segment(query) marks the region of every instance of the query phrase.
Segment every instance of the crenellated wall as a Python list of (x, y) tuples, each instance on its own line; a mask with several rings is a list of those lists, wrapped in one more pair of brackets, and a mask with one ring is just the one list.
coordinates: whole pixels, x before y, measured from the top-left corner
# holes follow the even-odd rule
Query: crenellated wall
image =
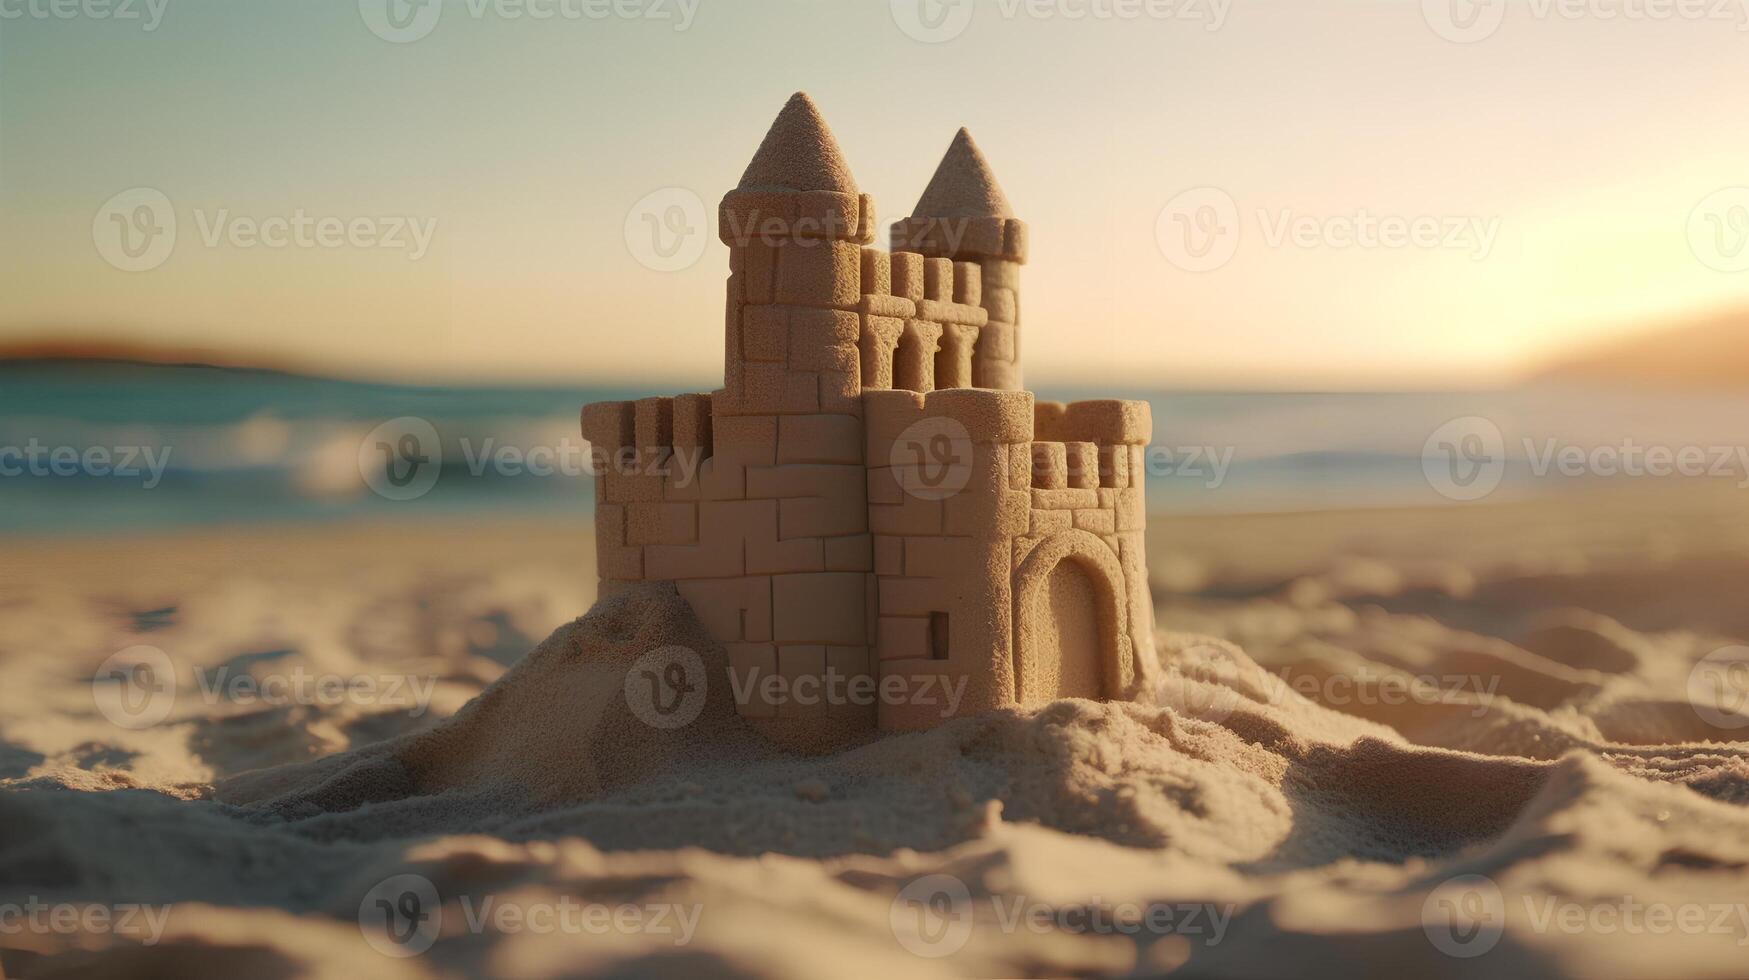
[(970, 386), (1017, 391), (1024, 388), (1020, 354), (1020, 318), (1019, 267), (1026, 262), (1027, 226), (1018, 219), (986, 216), (912, 217), (894, 223), (890, 232), (896, 251), (901, 247), (934, 259), (945, 259), (975, 269), (976, 290), (956, 296), (959, 302), (980, 306), (985, 312), (981, 341), (973, 359)]
[[(920, 689), (931, 676), (966, 682), (962, 714), (1013, 704), (1011, 599), (1012, 539), (1026, 530), (1030, 500), (1027, 484), (1030, 463), (1022, 452), (1030, 442), (1033, 397), (1028, 392), (948, 389), (925, 393), (897, 390), (865, 394), (868, 428), (868, 510), (875, 551), (875, 652), (880, 676), (908, 678), (910, 689)], [(879, 719), (882, 729), (923, 729), (943, 720), (939, 705), (883, 702)], [(934, 487), (920, 484), (919, 469), (905, 462), (938, 451), (927, 443), (944, 432), (952, 441), (945, 464), (955, 468), (949, 483)]]
[[(1074, 403), (1038, 402), (1034, 414), (1034, 460), (1044, 457), (1050, 463), (1034, 474), (1031, 528), (1015, 545), (1017, 566), (1054, 535), (1068, 535), (1082, 546), (1077, 553), (1095, 553), (1101, 561), (1107, 552), (1116, 562), (1117, 579), (1122, 582), (1122, 620), (1115, 628), (1127, 639), (1134, 670), (1145, 676), (1153, 668), (1153, 603), (1147, 580), (1146, 549), (1145, 450), (1152, 436), (1150, 406), (1144, 401), (1092, 400)], [(1023, 689), (1019, 698), (1023, 703), (1032, 699)], [(1091, 547), (1096, 538), (1104, 551)], [(1062, 475), (1054, 472), (1060, 458)]]
[[(893, 226), (894, 252), (873, 249), (874, 203), (856, 191), (806, 100), (792, 100), (738, 188), (723, 199), (718, 228), (731, 253), (725, 316), (724, 388), (715, 392), (588, 405), (581, 426), (595, 450), (598, 566), (604, 592), (637, 580), (673, 581), (727, 655), (737, 678), (778, 677), (790, 693), (803, 680), (878, 683), (878, 699), (805, 703), (787, 694), (772, 700), (758, 683), (737, 685), (740, 712), (769, 735), (798, 748), (824, 748), (871, 729), (926, 729), (947, 717), (1067, 696), (1124, 697), (1152, 668), (1152, 618), (1144, 551), (1143, 450), (1151, 434), (1146, 402), (1038, 403), (1020, 384), (1018, 270), (1026, 251), (1025, 225), (1011, 217), (907, 218)], [(963, 132), (948, 157), (973, 170), (985, 167)], [(800, 162), (768, 148), (791, 143), (817, 156)], [(971, 184), (993, 188), (986, 173)]]
[(981, 270), (975, 264), (928, 258), (916, 253), (890, 253), (866, 247), (862, 253), (862, 284), (860, 355), (864, 390), (898, 389), (919, 391), (972, 386), (974, 353), (989, 314), (977, 304), (981, 293)]
[[(1048, 577), (1065, 560), (1080, 564), (1099, 590), (1100, 630), (1112, 638), (1100, 669), (1099, 697), (1120, 696), (1150, 667), (1153, 621), (1146, 580), (1142, 456), (1150, 434), (1146, 402), (1035, 403), (1030, 392), (960, 388), (934, 391), (872, 390), (860, 395), (861, 415), (715, 415), (723, 393), (592, 404), (584, 410), (584, 431), (602, 460), (636, 460), (636, 472), (609, 466), (597, 480), (597, 531), (603, 587), (643, 578), (674, 581), (744, 678), (777, 674), (791, 684), (805, 676), (901, 678), (900, 692), (941, 691), (943, 683), (965, 685), (954, 714), (1049, 701), (1065, 692), (1056, 665), (1027, 654), (1034, 632), (1057, 628), (1031, 606), (1050, 602)], [(919, 701), (907, 695), (869, 705), (808, 706), (744, 700), (740, 710), (780, 739), (800, 744), (874, 727), (892, 731), (925, 728), (943, 721), (945, 705), (932, 697)], [(905, 461), (937, 449), (902, 442), (938, 432), (933, 421), (951, 422), (954, 480), (947, 492), (932, 492)]]
[[(739, 680), (758, 693), (758, 679), (777, 674), (791, 691), (800, 678), (825, 678), (828, 668), (844, 679), (872, 678), (869, 627), (872, 550), (867, 528), (862, 424), (858, 416), (813, 413), (781, 416), (718, 414), (724, 393), (679, 397), (667, 409), (686, 407), (686, 426), (661, 427), (664, 399), (598, 403), (584, 409), (583, 426), (603, 473), (596, 478), (598, 560), (604, 592), (633, 579), (673, 581), (715, 639), (723, 643)], [(802, 744), (871, 728), (875, 721), (873, 706), (804, 704), (791, 697), (769, 701), (759, 696), (739, 700), (740, 711), (777, 738)], [(635, 452), (638, 472), (620, 473), (615, 464), (628, 444)]]

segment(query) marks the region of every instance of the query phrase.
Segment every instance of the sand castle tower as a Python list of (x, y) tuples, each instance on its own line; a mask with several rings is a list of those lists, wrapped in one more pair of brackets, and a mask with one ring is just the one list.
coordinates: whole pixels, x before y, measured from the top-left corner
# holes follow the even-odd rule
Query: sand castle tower
[(872, 729), (924, 729), (952, 716), (1067, 697), (1123, 698), (1153, 671), (1152, 620), (1143, 547), (1142, 458), (1151, 430), (1146, 402), (1037, 403), (1020, 385), (1018, 273), (1027, 241), (985, 159), (961, 129), (911, 216), (893, 225), (894, 251), (871, 248), (875, 216), (813, 101), (799, 93), (785, 105), (719, 212), (719, 236), (729, 247), (723, 388), (712, 393), (588, 405), (582, 429), (597, 451), (597, 552), (604, 593), (632, 581), (671, 581), (726, 652), (739, 711), (769, 735), (801, 748), (823, 748)]
[(910, 217), (894, 223), (891, 232), (894, 249), (908, 248), (926, 256), (977, 263), (981, 271), (980, 305), (988, 313), (988, 322), (980, 329), (972, 369), (971, 385), (982, 388), (1020, 390), (1024, 388), (1020, 363), (1018, 270), (1026, 258), (1026, 225), (1014, 218), (1008, 202), (985, 158), (965, 128), (959, 130)]

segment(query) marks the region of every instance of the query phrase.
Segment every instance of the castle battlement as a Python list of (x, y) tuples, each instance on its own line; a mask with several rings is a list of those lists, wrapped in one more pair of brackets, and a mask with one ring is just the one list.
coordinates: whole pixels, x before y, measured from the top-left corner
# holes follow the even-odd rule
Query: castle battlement
[[(583, 409), (583, 431), (597, 453), (597, 551), (603, 590), (638, 580), (672, 581), (725, 650), (741, 691), (758, 691), (758, 677), (782, 677), (784, 691), (831, 676), (867, 681), (879, 696), (842, 703), (801, 703), (792, 696), (746, 698), (739, 711), (769, 734), (798, 747), (825, 747), (866, 730), (927, 728), (951, 716), (1066, 697), (1125, 697), (1153, 670), (1152, 609), (1147, 587), (1142, 456), (1152, 432), (1147, 403), (1132, 401), (1038, 402), (1021, 384), (1019, 269), (1026, 259), (1027, 234), (966, 130), (958, 132), (913, 214), (892, 224), (893, 252), (874, 248), (875, 203), (861, 192), (812, 101), (798, 93), (785, 107), (719, 211), (719, 235), (730, 248), (723, 388), (711, 393), (593, 404)], [(952, 703), (923, 693), (959, 690)]]

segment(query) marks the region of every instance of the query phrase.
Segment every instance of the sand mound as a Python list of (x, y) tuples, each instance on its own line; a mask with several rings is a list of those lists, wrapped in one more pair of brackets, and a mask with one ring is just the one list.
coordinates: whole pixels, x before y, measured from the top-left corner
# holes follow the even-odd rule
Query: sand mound
[(448, 720), (435, 727), (318, 760), (238, 775), (217, 783), (216, 798), (289, 820), (418, 798), (457, 796), (491, 813), (529, 812), (588, 799), (707, 764), (725, 765), (764, 748), (736, 714), (727, 684), (702, 684), (704, 699), (689, 722), (671, 729), (648, 723), (636, 714), (626, 685), (638, 683), (644, 655), (671, 650), (694, 655), (705, 673), (716, 678), (726, 672), (726, 659), (670, 584), (641, 584), (600, 601), (587, 615), (563, 627)]
[[(1749, 728), (1687, 699), (1694, 674), (1724, 641), (1712, 630), (1658, 629), (1669, 603), (1637, 608), (1607, 566), (1572, 572), (1538, 608), (1518, 568), (1473, 568), (1474, 589), (1420, 588), (1413, 562), (1398, 569), (1404, 588), (1349, 562), (1338, 587), (1316, 570), (1184, 559), (1199, 595), (1168, 598), (1158, 686), (1138, 703), (1057, 702), (1034, 711), (997, 712), (812, 757), (783, 751), (736, 718), (725, 685), (708, 685), (682, 724), (644, 716), (639, 678), (690, 650), (703, 674), (722, 671), (722, 658), (672, 592), (656, 586), (612, 596), (517, 660), (502, 653), (507, 636), (542, 632), (507, 582), (551, 589), (545, 576), (516, 578), (547, 531), (504, 553), (506, 576), (487, 583), (435, 570), (444, 583), (356, 578), (302, 591), (264, 588), (241, 573), (153, 587), (182, 593), (177, 612), (141, 616), (174, 600), (96, 587), (83, 605), (70, 585), (38, 602), (23, 592), (21, 628), (0, 643), (0, 902), (144, 903), (167, 913), (154, 942), (108, 930), (0, 935), (4, 975), (559, 976), (661, 974), (800, 977), (1157, 974), (1208, 976), (1740, 976), (1748, 942)], [(474, 700), (437, 698), (429, 719), (349, 705), (242, 706), (183, 698), (165, 725), (125, 732), (96, 717), (89, 680), (93, 663), (147, 631), (189, 679), (231, 664), (277, 669), (298, 658), (418, 668)], [(414, 882), (429, 891), (429, 948), (390, 947), (370, 914)], [(524, 915), (575, 905), (633, 917), (614, 929), (542, 930), (484, 912), (488, 906)], [(1722, 588), (1717, 563), (1671, 564), (1659, 597)], [(311, 561), (313, 583), (345, 563)], [(283, 764), (227, 776), (254, 759)], [(224, 626), (188, 611), (225, 609)]]
[[(1256, 679), (1269, 676), (1234, 646), (1199, 636), (1171, 637), (1161, 706), (1063, 701), (1034, 712), (1000, 712), (826, 756), (792, 757), (765, 744), (716, 699), (688, 727), (655, 731), (626, 707), (622, 681), (646, 648), (694, 644), (708, 663), (721, 663), (673, 593), (654, 587), (610, 599), (557, 633), (442, 726), (327, 759), (238, 777), (219, 784), (216, 801), (189, 803), (138, 791), (92, 795), (49, 788), (0, 796), (0, 817), (33, 841), (0, 850), (0, 881), (37, 881), (66, 896), (118, 890), (176, 909), (162, 942), (55, 961), (101, 972), (279, 968), (340, 976), (336, 947), (359, 946), (358, 907), (384, 881), (415, 874), (442, 896), (444, 932), (419, 965), (443, 961), (472, 972), (566, 975), (585, 957), (598, 968), (805, 976), (856, 950), (866, 970), (987, 975), (1173, 967), (1231, 975), (1266, 975), (1286, 944), (1315, 972), (1426, 954), (1422, 906), (1457, 873), (1489, 876), (1509, 925), (1552, 901), (1589, 900), (1630, 883), (1636, 895), (1726, 897), (1749, 862), (1749, 819), (1669, 784), (1719, 759), (1703, 751), (1671, 750), (1639, 780), (1584, 752), (1546, 763), (1416, 746), (1388, 728), (1325, 708)], [(525, 907), (571, 900), (697, 909), (696, 932), (680, 950), (666, 936), (616, 934), (594, 945), (538, 943), (530, 934), (470, 931), (466, 913), (481, 896), (512, 896)], [(1089, 903), (1179, 909), (1179, 930), (1143, 942), (1125, 935), (1010, 931), (1000, 910), (1014, 903), (1087, 909)], [(972, 932), (950, 960), (918, 959), (905, 952), (902, 890), (940, 874), (965, 886)], [(1527, 925), (1488, 955), (1486, 975), (1545, 967), (1544, 937)], [(1734, 935), (1698, 949), (1703, 963), (1738, 963)], [(1626, 961), (1565, 948), (1566, 961), (1613, 972)], [(160, 843), (154, 860), (135, 854), (138, 835)], [(1201, 931), (1190, 932), (1189, 909), (1203, 909)], [(226, 909), (239, 900), (284, 912)]]

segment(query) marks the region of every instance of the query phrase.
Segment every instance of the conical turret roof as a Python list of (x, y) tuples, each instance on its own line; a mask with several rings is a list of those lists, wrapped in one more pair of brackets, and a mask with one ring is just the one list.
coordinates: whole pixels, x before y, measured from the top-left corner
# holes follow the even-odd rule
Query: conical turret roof
[(912, 213), (914, 217), (941, 218), (983, 217), (1012, 218), (1013, 212), (988, 163), (966, 129), (960, 128)]
[(831, 191), (853, 195), (859, 194), (857, 185), (829, 129), (812, 99), (804, 92), (796, 92), (780, 112), (742, 176), (739, 186), (741, 190)]

